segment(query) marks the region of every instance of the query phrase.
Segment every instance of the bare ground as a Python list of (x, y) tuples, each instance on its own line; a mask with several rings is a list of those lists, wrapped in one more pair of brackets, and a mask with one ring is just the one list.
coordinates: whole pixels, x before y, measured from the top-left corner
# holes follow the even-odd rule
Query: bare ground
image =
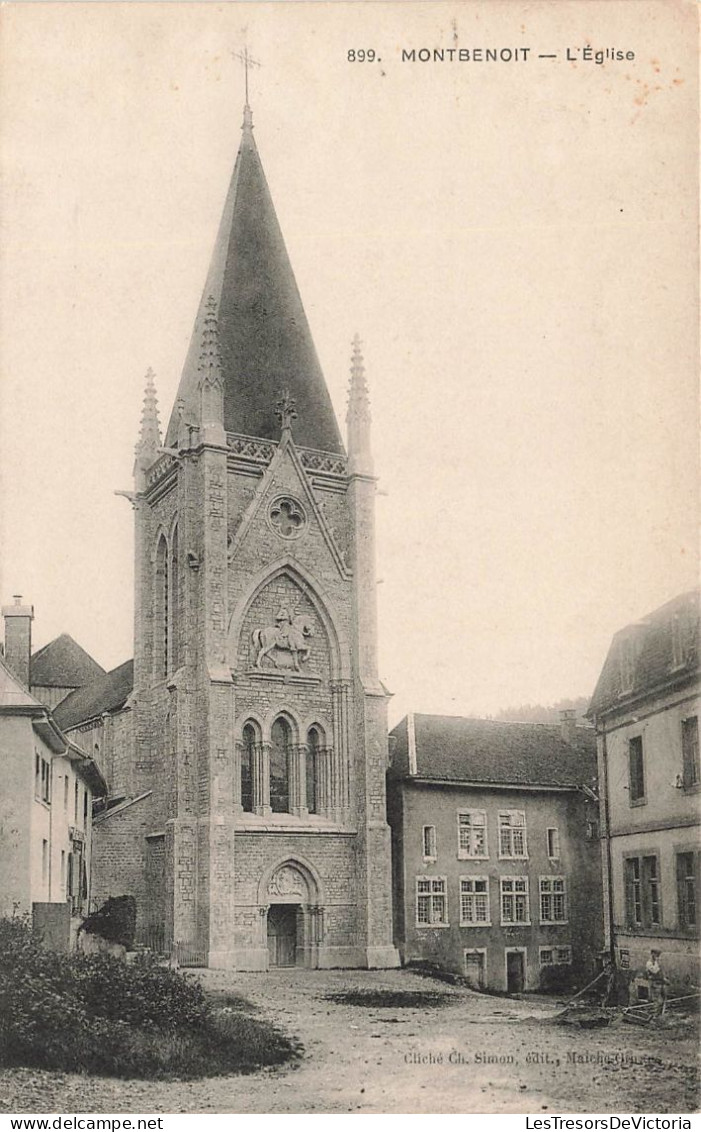
[[(480, 995), (402, 971), (378, 972), (289, 970), (257, 975), (202, 971), (202, 982), (213, 992), (233, 991), (248, 998), (265, 1017), (302, 1041), (305, 1052), (299, 1063), (252, 1074), (195, 1081), (126, 1081), (26, 1069), (0, 1070), (0, 1111), (8, 1113), (482, 1113), (486, 1112), (569, 1113), (689, 1113), (698, 1110), (697, 1030), (689, 1020), (655, 1030), (617, 1022), (603, 1030), (558, 1025), (552, 1020), (558, 1008), (555, 1001), (512, 999)], [(360, 991), (431, 992), (447, 995), (441, 1005), (368, 1007), (329, 1001), (326, 996)]]

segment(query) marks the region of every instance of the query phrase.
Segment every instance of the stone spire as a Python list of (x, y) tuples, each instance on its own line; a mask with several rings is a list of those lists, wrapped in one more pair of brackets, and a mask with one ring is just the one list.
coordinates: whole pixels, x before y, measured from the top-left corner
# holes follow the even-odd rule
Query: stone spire
[(134, 473), (138, 480), (157, 458), (162, 443), (154, 372), (150, 367), (147, 371), (139, 438), (135, 447), (135, 462)]
[(176, 445), (178, 428), (177, 400), (183, 400), (185, 419), (194, 419), (199, 413), (199, 362), (210, 296), (216, 304), (223, 393), (223, 428), (228, 432), (276, 440), (280, 432), (274, 410), (279, 389), (288, 389), (300, 412), (294, 438), (298, 445), (343, 454), (344, 448), (254, 138), (250, 108), (246, 105), (239, 149), (209, 267), (204, 290), (166, 438), (167, 446)]
[(359, 335), (353, 338), (347, 417), (349, 471), (369, 475), (373, 475), (373, 463), (370, 440), (371, 418), (369, 396)]
[(202, 433), (202, 438), (205, 442), (225, 444), (225, 435), (223, 424), (223, 392), (222, 365), (219, 344), (219, 335), (217, 315), (217, 305), (214, 297), (210, 295), (206, 302), (203, 321), (199, 365), (200, 418)]

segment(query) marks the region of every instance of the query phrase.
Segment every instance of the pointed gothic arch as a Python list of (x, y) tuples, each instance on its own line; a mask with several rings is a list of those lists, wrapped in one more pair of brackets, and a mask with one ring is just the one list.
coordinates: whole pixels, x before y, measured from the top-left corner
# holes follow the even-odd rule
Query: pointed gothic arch
[(171, 528), (170, 549), (170, 571), (171, 615), (169, 621), (169, 650), (170, 670), (174, 672), (180, 667), (182, 647), (182, 602), (180, 588), (179, 529), (177, 518), (177, 513)]
[(154, 607), (153, 630), (153, 668), (154, 676), (157, 680), (164, 679), (168, 672), (170, 621), (170, 578), (168, 545), (165, 533), (161, 530), (157, 537), (154, 556)]
[(282, 888), (282, 884), (276, 886), (275, 878), (280, 876), (286, 868), (296, 871), (303, 879), (306, 887), (305, 895), (311, 905), (323, 905), (326, 900), (325, 890), (319, 873), (312, 863), (306, 858), (298, 854), (291, 854), (287, 853), (280, 856), (262, 873), (258, 888), (258, 904), (264, 906), (270, 903), (271, 895), (276, 887)]
[(229, 664), (233, 670), (237, 665), (238, 645), (243, 625), (247, 612), (258, 596), (270, 583), (280, 576), (286, 576), (298, 586), (311, 603), (325, 630), (329, 648), (332, 680), (348, 680), (350, 676), (350, 649), (348, 637), (335, 610), (333, 602), (320, 584), (302, 564), (291, 556), (286, 556), (263, 568), (251, 578), (230, 617), (228, 636)]
[(249, 717), (244, 724), (242, 730), (238, 776), (238, 789), (241, 808), (241, 813), (254, 813), (257, 760), (261, 757), (261, 734), (260, 725), (254, 720)]

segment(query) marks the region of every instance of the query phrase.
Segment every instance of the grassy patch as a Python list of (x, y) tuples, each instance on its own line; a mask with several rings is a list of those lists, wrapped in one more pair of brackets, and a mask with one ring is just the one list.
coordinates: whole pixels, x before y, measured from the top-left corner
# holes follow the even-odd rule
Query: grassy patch
[(249, 1072), (262, 1067), (279, 1065), (299, 1055), (302, 1048), (271, 1025), (251, 1016), (251, 1005), (240, 996), (228, 994), (215, 1006), (195, 979), (146, 960), (130, 965), (108, 956), (61, 955), (45, 950), (24, 920), (0, 918), (0, 1065), (33, 1067), (127, 1078), (191, 1078)]
[(453, 997), (449, 994), (438, 992), (421, 991), (371, 990), (359, 990), (325, 995), (323, 1000), (342, 1005), (349, 1005), (370, 1008), (436, 1008), (443, 1005)]

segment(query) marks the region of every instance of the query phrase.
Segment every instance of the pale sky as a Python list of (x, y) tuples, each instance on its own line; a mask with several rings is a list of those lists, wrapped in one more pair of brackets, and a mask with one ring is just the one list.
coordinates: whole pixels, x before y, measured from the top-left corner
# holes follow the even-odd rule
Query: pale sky
[[(66, 630), (107, 668), (132, 656), (132, 510), (113, 490), (129, 489), (146, 368), (156, 371), (163, 424), (170, 414), (240, 136), (243, 74), (230, 53), (247, 43), (263, 64), (251, 78), (256, 139), (334, 406), (343, 423), (351, 338), (362, 337), (373, 406), (375, 459), (382, 492), (377, 509), (381, 673), (393, 693), (392, 721), (408, 710), (487, 714), (510, 705), (591, 693), (613, 632), (696, 583), (697, 310), (695, 5), (691, 3), (580, 0), (534, 4), (476, 3), (195, 4), (11, 4), (3, 8), (0, 70), (2, 189), (2, 601), (17, 591), (35, 605), (34, 647)], [(530, 48), (527, 62), (401, 62), (402, 48)], [(586, 46), (636, 52), (634, 61), (584, 61)], [(348, 62), (347, 52), (373, 48), (382, 62)]]

